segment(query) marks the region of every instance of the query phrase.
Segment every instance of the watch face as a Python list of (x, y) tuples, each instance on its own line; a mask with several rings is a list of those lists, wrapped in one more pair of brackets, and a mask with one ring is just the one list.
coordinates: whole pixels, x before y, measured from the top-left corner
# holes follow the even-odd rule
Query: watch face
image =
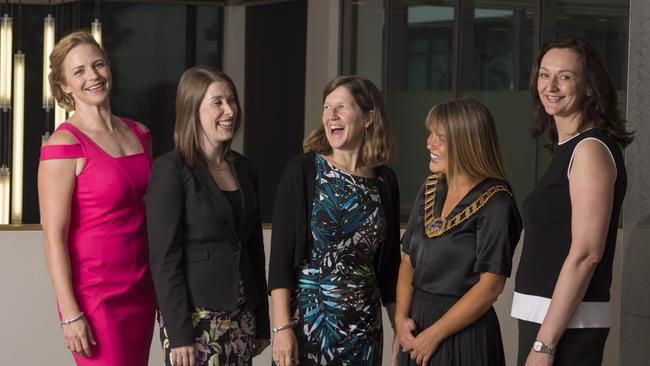
[(535, 341), (533, 344), (533, 347), (534, 351), (539, 352), (541, 352), (543, 344), (543, 343), (539, 341)]

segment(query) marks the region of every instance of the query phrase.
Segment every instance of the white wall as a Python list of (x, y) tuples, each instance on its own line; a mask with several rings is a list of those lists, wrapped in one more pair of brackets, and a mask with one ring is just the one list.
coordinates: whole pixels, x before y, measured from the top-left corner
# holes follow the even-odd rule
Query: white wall
[[(0, 231), (0, 295), (2, 299), (0, 314), (0, 365), (41, 365), (60, 366), (72, 364), (72, 359), (63, 343), (58, 323), (54, 294), (50, 284), (43, 254), (42, 231)], [(500, 320), (508, 365), (514, 365), (516, 360), (517, 338), (516, 321), (509, 316), (510, 305), (513, 289), (513, 280), (509, 279), (503, 294), (495, 306)], [(606, 346), (604, 366), (618, 366), (621, 271), (621, 261), (618, 252), (615, 259), (612, 295), (612, 314), (613, 326)], [(150, 365), (162, 365), (157, 330), (153, 337), (150, 361)], [(387, 325), (384, 335), (384, 365), (389, 365), (391, 334)], [(254, 360), (254, 366), (270, 366), (270, 352), (268, 348), (263, 354)], [(264, 230), (267, 257), (271, 230)], [(515, 270), (518, 263), (520, 245), (515, 257)], [(385, 318), (383, 324), (389, 324)]]

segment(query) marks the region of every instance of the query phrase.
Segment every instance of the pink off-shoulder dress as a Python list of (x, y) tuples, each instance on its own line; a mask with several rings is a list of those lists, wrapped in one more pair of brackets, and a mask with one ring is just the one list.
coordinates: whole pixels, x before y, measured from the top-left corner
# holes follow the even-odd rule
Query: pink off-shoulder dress
[(67, 131), (75, 137), (79, 144), (71, 145), (48, 145), (41, 148), (41, 160), (80, 158), (86, 159), (83, 169), (77, 177), (71, 204), (68, 243), (72, 282), (77, 302), (89, 323), (97, 343), (90, 358), (74, 355), (76, 363), (83, 366), (147, 366), (155, 318), (155, 295), (148, 264), (148, 249), (143, 198), (150, 174), (152, 159), (150, 153), (151, 138), (133, 121), (122, 118), (138, 139), (143, 152), (121, 157), (113, 157), (71, 124), (65, 122), (57, 129)]

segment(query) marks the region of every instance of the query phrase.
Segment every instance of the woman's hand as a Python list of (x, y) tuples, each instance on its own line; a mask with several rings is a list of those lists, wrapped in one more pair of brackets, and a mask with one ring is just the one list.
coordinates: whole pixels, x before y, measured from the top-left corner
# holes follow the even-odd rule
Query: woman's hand
[(391, 366), (397, 366), (400, 345), (399, 340), (399, 339), (396, 332), (392, 343), (392, 345)]
[(184, 346), (172, 348), (170, 354), (170, 361), (173, 366), (196, 366), (196, 357), (198, 353), (197, 349), (192, 345)]
[(258, 339), (256, 338), (253, 343), (252, 357), (254, 357), (260, 354), (269, 346), (270, 342), (268, 339)]
[(294, 333), (293, 328), (286, 328), (275, 333), (273, 337), (272, 354), (273, 359), (277, 366), (288, 366), (299, 363), (297, 340)]
[(536, 352), (531, 349), (528, 356), (526, 361), (525, 366), (553, 366), (554, 357), (549, 355), (538, 352)]
[(412, 350), (410, 351), (410, 355), (411, 359), (415, 361), (419, 365), (428, 365), (429, 360), (440, 344), (440, 340), (435, 335), (431, 328), (428, 329), (420, 333), (415, 339), (412, 343)]
[(415, 339), (413, 332), (417, 329), (416, 323), (412, 318), (396, 316), (396, 338), (401, 346), (404, 352), (410, 352), (412, 348), (412, 344)]
[(82, 316), (80, 319), (68, 324), (62, 325), (63, 335), (64, 333), (64, 339), (66, 346), (70, 351), (79, 355), (88, 357), (92, 356), (91, 346), (95, 346), (96, 342), (86, 318)]

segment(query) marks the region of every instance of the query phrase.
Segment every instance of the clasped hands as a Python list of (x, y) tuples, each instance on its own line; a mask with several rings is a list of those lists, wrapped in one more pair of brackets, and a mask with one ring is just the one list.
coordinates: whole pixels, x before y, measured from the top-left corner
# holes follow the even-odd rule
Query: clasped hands
[(418, 365), (427, 365), (432, 356), (435, 352), (440, 344), (441, 340), (439, 340), (432, 328), (428, 328), (422, 331), (416, 336), (412, 335), (417, 329), (417, 325), (413, 319), (406, 317), (396, 317), (396, 333), (403, 352), (409, 353), (411, 359), (415, 361)]

